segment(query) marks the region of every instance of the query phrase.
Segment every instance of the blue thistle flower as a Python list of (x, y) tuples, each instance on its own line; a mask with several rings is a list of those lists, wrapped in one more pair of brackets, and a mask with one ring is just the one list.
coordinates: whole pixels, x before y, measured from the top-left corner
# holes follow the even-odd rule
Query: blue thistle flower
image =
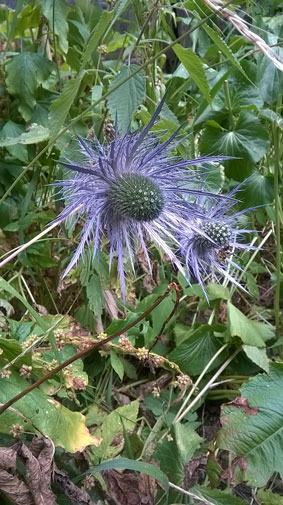
[[(182, 196), (185, 194), (194, 195), (216, 196), (195, 188), (201, 177), (195, 172), (188, 169), (188, 165), (196, 165), (207, 162), (219, 161), (228, 158), (219, 156), (205, 157), (192, 160), (184, 160), (170, 155), (170, 145), (177, 135), (180, 128), (167, 140), (161, 143), (156, 136), (148, 134), (160, 112), (164, 102), (163, 98), (146, 127), (140, 132), (127, 133), (121, 137), (116, 131), (113, 140), (106, 146), (97, 141), (93, 142), (80, 138), (78, 140), (85, 159), (84, 164), (70, 161), (60, 162), (65, 168), (76, 172), (74, 176), (55, 184), (60, 187), (68, 203), (57, 220), (66, 219), (76, 211), (76, 221), (83, 216), (85, 220), (77, 249), (64, 275), (76, 264), (86, 245), (93, 241), (93, 255), (99, 254), (103, 234), (108, 238), (110, 249), (110, 265), (115, 254), (117, 257), (121, 288), (125, 299), (124, 255), (126, 250), (134, 272), (134, 261), (137, 245), (141, 245), (150, 269), (150, 262), (146, 242), (150, 240), (159, 246), (183, 273), (182, 265), (169, 243), (178, 243), (176, 236), (182, 224), (184, 230), (187, 225), (183, 215), (192, 212), (192, 204)], [(190, 222), (190, 229), (196, 227)]]
[(245, 234), (256, 231), (241, 228), (242, 220), (242, 216), (249, 211), (254, 209), (252, 208), (229, 214), (230, 209), (238, 202), (234, 199), (234, 195), (244, 183), (245, 181), (228, 194), (226, 200), (223, 199), (218, 201), (209, 200), (198, 197), (195, 203), (197, 210), (197, 215), (194, 220), (195, 228), (190, 230), (188, 226), (179, 232), (178, 236), (181, 245), (180, 252), (185, 259), (186, 267), (190, 278), (193, 276), (199, 283), (206, 297), (205, 284), (205, 278), (211, 274), (218, 283), (220, 277), (224, 277), (242, 289), (245, 290), (229, 272), (230, 265), (237, 270), (243, 270), (240, 266), (231, 259), (236, 249), (246, 250), (257, 249), (257, 248), (241, 242)]

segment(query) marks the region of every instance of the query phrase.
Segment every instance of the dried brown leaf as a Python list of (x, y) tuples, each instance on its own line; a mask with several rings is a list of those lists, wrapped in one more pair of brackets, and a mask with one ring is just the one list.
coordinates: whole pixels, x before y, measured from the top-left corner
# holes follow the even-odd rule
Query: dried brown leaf
[(127, 471), (123, 472), (119, 472), (115, 470), (109, 470), (101, 472), (106, 483), (109, 495), (116, 505), (154, 505), (154, 500), (156, 492), (156, 484), (154, 479), (144, 474), (137, 476), (133, 473)]
[(102, 505), (102, 502), (96, 502), (96, 504), (92, 501), (88, 494), (85, 490), (78, 487), (74, 484), (64, 472), (55, 467), (54, 474), (54, 480), (58, 486), (62, 489), (65, 495), (76, 505)]
[(10, 500), (16, 505), (35, 505), (33, 499), (32, 495), (27, 485), (16, 476), (12, 474), (5, 470), (1, 469), (0, 472), (0, 491)]

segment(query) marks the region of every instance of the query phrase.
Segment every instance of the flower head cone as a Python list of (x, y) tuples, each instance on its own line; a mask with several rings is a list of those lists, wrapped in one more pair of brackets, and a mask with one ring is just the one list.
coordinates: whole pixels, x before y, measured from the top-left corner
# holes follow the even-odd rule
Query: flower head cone
[(188, 226), (179, 233), (179, 238), (181, 245), (181, 253), (185, 260), (186, 267), (189, 274), (189, 278), (194, 277), (201, 287), (206, 297), (205, 284), (205, 280), (210, 274), (218, 283), (221, 278), (225, 278), (242, 289), (245, 289), (238, 282), (235, 276), (230, 273), (232, 269), (236, 271), (242, 270), (240, 266), (233, 261), (232, 257), (238, 249), (245, 250), (256, 249), (256, 247), (251, 246), (242, 242), (245, 235), (255, 231), (241, 228), (242, 215), (253, 209), (248, 209), (233, 213), (229, 213), (230, 209), (235, 205), (234, 195), (239, 189), (243, 182), (227, 195), (230, 199), (215, 201), (205, 199), (198, 197), (196, 203), (198, 207), (198, 216), (194, 219), (196, 228), (198, 228), (201, 232), (191, 229), (188, 233)]
[(170, 145), (177, 136), (179, 129), (167, 140), (161, 143), (156, 136), (149, 135), (149, 131), (157, 118), (163, 105), (163, 100), (157, 108), (149, 123), (141, 132), (127, 133), (121, 136), (116, 132), (113, 140), (107, 145), (102, 145), (97, 141), (93, 142), (80, 138), (78, 139), (85, 160), (82, 164), (70, 161), (61, 162), (65, 167), (75, 173), (72, 177), (55, 184), (63, 191), (67, 204), (57, 221), (61, 221), (76, 213), (76, 221), (83, 216), (84, 222), (78, 247), (65, 272), (65, 276), (77, 262), (87, 245), (92, 241), (94, 256), (100, 252), (103, 234), (109, 239), (110, 255), (110, 266), (113, 256), (117, 257), (122, 294), (125, 298), (124, 257), (129, 257), (134, 271), (135, 252), (140, 245), (151, 268), (147, 247), (147, 240), (153, 242), (163, 250), (174, 264), (182, 271), (182, 265), (173, 251), (172, 243), (177, 245), (176, 235), (181, 225), (185, 228), (187, 224), (183, 216), (191, 212), (192, 204), (184, 198), (184, 194), (214, 196), (209, 193), (196, 189), (196, 183), (200, 178), (197, 172), (190, 170), (188, 166), (213, 161), (221, 161), (223, 157), (205, 157), (192, 160), (185, 160), (169, 155)]

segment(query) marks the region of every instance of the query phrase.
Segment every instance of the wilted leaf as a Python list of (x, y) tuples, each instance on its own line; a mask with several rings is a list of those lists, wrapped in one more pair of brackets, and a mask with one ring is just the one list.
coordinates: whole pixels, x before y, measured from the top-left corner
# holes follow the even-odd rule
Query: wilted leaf
[[(237, 456), (235, 463), (235, 473), (238, 481), (247, 480), (250, 485), (260, 487), (264, 485), (274, 472), (283, 473), (283, 426), (282, 422), (283, 412), (283, 366), (282, 363), (270, 364), (270, 374), (260, 374), (246, 382), (241, 389), (242, 397), (222, 407), (221, 421), (223, 426), (219, 433), (218, 440), (218, 447), (231, 451)], [(239, 469), (236, 461), (240, 457), (243, 463)]]
[[(125, 406), (119, 407), (110, 413), (103, 422), (93, 433), (99, 439), (103, 439), (99, 447), (92, 449), (91, 454), (92, 461), (98, 461), (109, 458), (113, 453), (117, 452), (114, 447), (110, 447), (114, 438), (119, 435), (122, 435), (124, 429), (131, 432), (135, 429), (139, 406), (139, 402), (136, 400)], [(122, 447), (118, 446), (118, 451), (119, 453)]]
[[(51, 438), (55, 445), (64, 447), (67, 451), (72, 452), (80, 451), (90, 444), (99, 445), (100, 440), (91, 435), (85, 425), (85, 417), (80, 413), (71, 411), (53, 399), (45, 395), (39, 388), (32, 391), (20, 400), (15, 403), (15, 409), (27, 419), (31, 421), (33, 425), (43, 433)], [(0, 403), (4, 404), (6, 402), (28, 386), (28, 382), (23, 379), (17, 372), (13, 371), (9, 379), (0, 379)], [(9, 424), (4, 432), (9, 433), (10, 428)], [(4, 412), (1, 417), (6, 415)]]

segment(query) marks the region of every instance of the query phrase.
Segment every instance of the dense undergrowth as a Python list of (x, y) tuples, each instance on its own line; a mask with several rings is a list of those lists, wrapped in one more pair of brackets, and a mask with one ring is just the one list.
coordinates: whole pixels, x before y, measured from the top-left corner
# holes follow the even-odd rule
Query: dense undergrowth
[[(124, 0), (97, 5), (83, 0), (68, 3), (63, 0), (18, 0), (15, 5), (0, 5), (1, 54), (0, 87), (0, 248), (1, 254), (0, 307), (0, 504), (157, 504), (270, 505), (283, 503), (281, 476), (283, 469), (283, 401), (282, 322), (280, 315), (282, 284), (280, 229), (283, 221), (280, 164), (282, 160), (282, 2), (228, 2), (224, 10), (217, 13), (218, 4), (209, 1), (189, 0), (183, 2)], [(121, 269), (115, 250), (109, 270), (110, 235), (102, 236), (99, 256), (94, 257), (90, 242), (76, 266), (62, 277), (80, 242), (85, 215), (76, 220), (70, 218), (46, 229), (67, 205), (66, 195), (53, 183), (69, 176), (59, 160), (83, 165), (78, 136), (110, 146), (114, 137), (145, 128), (165, 93), (165, 103), (149, 133), (165, 142), (179, 127), (178, 142), (173, 143), (172, 155), (184, 160), (210, 155), (235, 157), (225, 161), (204, 163), (206, 192), (227, 194), (246, 179), (237, 192), (233, 213), (241, 213), (241, 228), (253, 231), (243, 234), (244, 249), (226, 246), (217, 251), (217, 260), (225, 264), (225, 275), (215, 278), (209, 268), (201, 277), (202, 287), (195, 277), (185, 278), (161, 249), (148, 241), (150, 266), (142, 243), (135, 251), (135, 274), (129, 256), (124, 255), (125, 301), (120, 286)], [(17, 248), (30, 241), (31, 245), (17, 254)], [(246, 27), (245, 38), (238, 17)]]

